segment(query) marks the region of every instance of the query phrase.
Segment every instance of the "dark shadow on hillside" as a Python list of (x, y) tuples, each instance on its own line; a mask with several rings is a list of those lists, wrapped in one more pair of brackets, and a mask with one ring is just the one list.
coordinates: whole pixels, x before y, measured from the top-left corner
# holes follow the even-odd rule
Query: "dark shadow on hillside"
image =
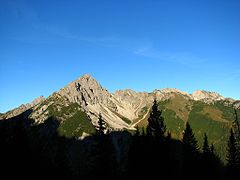
[(224, 175), (224, 169), (221, 163), (218, 159), (202, 158), (201, 152), (197, 154), (185, 153), (185, 148), (181, 141), (165, 138), (159, 140), (152, 137), (144, 136), (132, 136), (128, 131), (116, 132), (111, 132), (110, 134), (101, 136), (95, 135), (87, 137), (82, 140), (74, 138), (71, 139), (59, 136), (57, 130), (59, 126), (59, 122), (55, 118), (50, 118), (43, 123), (38, 125), (33, 125), (33, 121), (20, 115), (14, 118), (8, 120), (0, 121), (0, 132), (1, 178), (7, 177), (7, 179), (15, 178), (16, 174), (18, 179), (50, 179), (48, 178), (61, 179), (120, 179), (127, 178), (142, 179), (144, 178), (149, 179), (153, 178), (162, 179), (166, 178), (170, 179), (183, 177), (185, 179), (203, 179), (214, 178), (223, 179)]

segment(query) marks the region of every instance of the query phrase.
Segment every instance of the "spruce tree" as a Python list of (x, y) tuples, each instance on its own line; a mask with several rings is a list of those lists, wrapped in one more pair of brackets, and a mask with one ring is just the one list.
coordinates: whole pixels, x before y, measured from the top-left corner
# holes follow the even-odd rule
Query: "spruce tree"
[(204, 155), (209, 155), (211, 151), (208, 143), (208, 138), (205, 132), (204, 136), (204, 140), (203, 147), (202, 151)]
[(212, 143), (211, 148), (209, 147), (208, 138), (205, 132), (204, 136), (204, 140), (202, 150), (202, 155), (200, 156), (200, 160), (198, 166), (201, 170), (201, 174), (199, 174), (200, 179), (219, 179), (220, 177), (220, 173), (222, 169), (221, 161), (215, 153), (213, 144)]
[(231, 128), (230, 133), (228, 144), (227, 164), (226, 179), (239, 179), (240, 177), (240, 171), (238, 155), (237, 148), (237, 144), (235, 135), (232, 129)]
[(148, 119), (147, 134), (149, 136), (161, 137), (165, 134), (166, 130), (166, 127), (164, 123), (164, 118), (162, 116), (162, 111), (158, 110), (158, 107), (156, 99), (155, 99), (153, 104), (150, 116)]
[(183, 177), (185, 176), (189, 176), (189, 173), (187, 172), (191, 172), (193, 174), (197, 174), (199, 170), (199, 160), (200, 154), (199, 154), (197, 141), (191, 128), (189, 123), (187, 121), (185, 130), (184, 130), (182, 142), (183, 142), (183, 165), (182, 169), (186, 169), (189, 171), (183, 172)]
[(232, 129), (230, 131), (230, 135), (228, 143), (228, 153), (227, 157), (228, 167), (235, 168), (238, 166), (238, 158), (237, 147), (236, 147), (237, 145), (234, 133)]
[(98, 126), (96, 128), (97, 135), (103, 136), (105, 134), (104, 130), (105, 131), (107, 127), (106, 128), (106, 123), (103, 119), (101, 114), (99, 114), (98, 122)]
[(211, 154), (215, 154), (215, 148), (213, 144), (211, 144), (210, 152)]
[(183, 137), (182, 141), (185, 146), (189, 147), (192, 151), (196, 151), (196, 152), (198, 151), (198, 147), (197, 140), (196, 140), (193, 132), (191, 128), (189, 123), (187, 121), (186, 125), (186, 129), (184, 130)]
[(218, 161), (219, 166), (223, 165), (219, 156), (216, 152), (215, 148), (213, 144), (211, 144), (210, 151), (210, 155), (214, 158), (217, 163)]

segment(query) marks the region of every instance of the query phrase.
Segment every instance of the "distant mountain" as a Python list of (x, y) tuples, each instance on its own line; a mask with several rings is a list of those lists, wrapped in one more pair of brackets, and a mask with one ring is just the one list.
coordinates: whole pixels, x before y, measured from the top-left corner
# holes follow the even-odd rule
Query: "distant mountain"
[(160, 90), (156, 90), (151, 93), (143, 92), (136, 92), (130, 89), (117, 91), (114, 93), (110, 93), (99, 84), (94, 78), (87, 74), (79, 78), (51, 95), (46, 99), (42, 96), (38, 98), (31, 103), (23, 105), (4, 114), (0, 114), (0, 119), (9, 119), (22, 113), (30, 109), (32, 113), (27, 117), (34, 120), (35, 124), (40, 124), (52, 117), (56, 118), (60, 124), (58, 131), (62, 135), (69, 137), (81, 137), (95, 132), (93, 131), (100, 113), (108, 125), (108, 130), (134, 130), (136, 126), (142, 127), (146, 127), (148, 118), (154, 98), (158, 101), (159, 107), (163, 112), (168, 131), (172, 132), (172, 137), (180, 139), (186, 122), (189, 121), (200, 143), (202, 142), (204, 132), (209, 136), (209, 141), (215, 145), (220, 154), (224, 154), (225, 150), (221, 150), (226, 144), (230, 129), (235, 118), (234, 114), (233, 107), (240, 109), (240, 102), (230, 98), (226, 98), (215, 92), (209, 92), (201, 90), (196, 91), (191, 94), (175, 89), (169, 88)]

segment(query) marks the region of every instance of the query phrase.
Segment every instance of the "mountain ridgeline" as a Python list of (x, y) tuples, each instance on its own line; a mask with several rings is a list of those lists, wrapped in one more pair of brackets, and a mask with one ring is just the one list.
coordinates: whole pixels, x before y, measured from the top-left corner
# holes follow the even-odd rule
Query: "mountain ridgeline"
[(224, 160), (226, 152), (227, 141), (230, 129), (233, 126), (235, 117), (234, 110), (235, 108), (239, 114), (239, 101), (224, 97), (214, 92), (208, 92), (199, 90), (190, 94), (181, 91), (177, 89), (173, 89), (169, 88), (161, 90), (156, 90), (151, 93), (143, 92), (136, 92), (132, 90), (119, 90), (114, 93), (110, 93), (99, 84), (94, 78), (89, 75), (84, 75), (48, 97), (46, 99), (42, 96), (27, 104), (0, 115), (0, 119), (10, 119), (27, 111), (31, 110), (31, 112), (23, 117), (33, 119), (35, 125), (43, 123), (48, 119), (53, 117), (59, 122), (59, 126), (57, 130), (60, 135), (71, 138), (71, 137), (82, 138), (95, 133), (95, 128), (100, 113), (106, 123), (108, 131), (120, 131), (124, 130), (135, 131), (137, 126), (141, 129), (147, 128), (147, 122), (154, 99), (157, 101), (159, 110), (161, 110), (167, 127), (167, 131), (171, 133), (173, 139), (181, 139), (185, 125), (188, 121), (192, 127), (199, 144), (203, 144), (203, 137), (205, 132), (209, 138), (209, 141), (214, 145), (220, 157)]
[(151, 93), (143, 92), (136, 92), (132, 90), (119, 90), (112, 94), (105, 89), (93, 78), (89, 75), (84, 75), (51, 95), (46, 99), (42, 96), (27, 104), (0, 115), (0, 132), (1, 176), (10, 178), (14, 176), (13, 170), (22, 178), (29, 179), (33, 177), (43, 179), (47, 177), (71, 179), (101, 179), (144, 178), (149, 179), (158, 176), (169, 178), (179, 178), (191, 179), (193, 174), (194, 179), (229, 179), (240, 178), (240, 130), (239, 126), (240, 106), (239, 101), (223, 97), (216, 92), (197, 91), (191, 94), (186, 93), (176, 89), (170, 89), (156, 90)]

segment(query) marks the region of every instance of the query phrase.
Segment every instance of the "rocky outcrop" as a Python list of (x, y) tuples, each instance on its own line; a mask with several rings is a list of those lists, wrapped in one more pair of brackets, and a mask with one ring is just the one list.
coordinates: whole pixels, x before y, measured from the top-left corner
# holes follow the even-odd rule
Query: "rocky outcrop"
[(89, 75), (87, 74), (72, 82), (70, 84), (63, 88), (58, 91), (58, 92), (61, 96), (65, 96), (69, 101), (74, 103), (78, 103), (84, 107), (88, 105), (88, 104), (92, 105), (97, 104), (103, 104), (105, 105), (111, 103), (109, 99), (112, 95), (105, 89), (93, 78)]
[(198, 90), (194, 92), (191, 95), (193, 99), (193, 100), (206, 102), (207, 103), (211, 103), (215, 101), (224, 100), (225, 98), (219, 94), (215, 92), (209, 92), (202, 90)]

